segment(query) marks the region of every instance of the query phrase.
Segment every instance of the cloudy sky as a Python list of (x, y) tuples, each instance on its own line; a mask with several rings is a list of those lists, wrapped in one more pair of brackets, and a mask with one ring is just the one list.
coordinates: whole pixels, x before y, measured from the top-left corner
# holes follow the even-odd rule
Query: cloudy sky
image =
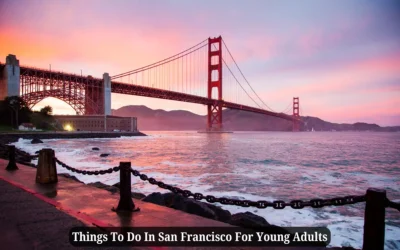
[[(4, 62), (7, 54), (15, 54), (22, 65), (49, 68), (62, 71), (101, 77), (105, 71), (113, 75), (146, 65), (177, 53), (207, 38), (221, 35), (227, 44), (249, 82), (268, 106), (277, 111), (284, 110), (295, 95), (299, 96), (303, 115), (316, 116), (332, 122), (372, 122), (381, 125), (400, 125), (400, 0), (367, 1), (353, 0), (319, 1), (259, 0), (194, 1), (174, 0), (111, 1), (93, 0), (77, 1), (59, 0), (55, 1), (1, 0), (0, 5), (0, 61)], [(152, 108), (172, 109), (186, 109), (199, 114), (206, 114), (205, 106), (162, 100), (112, 94), (112, 109), (127, 105), (145, 105)], [(50, 103), (54, 108), (55, 113), (74, 113), (71, 107), (60, 101), (48, 98), (38, 104), (35, 109)]]

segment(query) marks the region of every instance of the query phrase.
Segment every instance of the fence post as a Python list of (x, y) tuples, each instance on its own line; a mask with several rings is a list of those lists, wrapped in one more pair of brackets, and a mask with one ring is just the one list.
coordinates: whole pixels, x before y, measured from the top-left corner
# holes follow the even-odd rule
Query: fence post
[(140, 208), (135, 208), (135, 205), (132, 199), (131, 188), (131, 162), (120, 162), (120, 166), (119, 164), (120, 170), (120, 198), (119, 203), (117, 209), (113, 208), (113, 211), (119, 212), (120, 211), (128, 211), (133, 212), (140, 211)]
[(366, 194), (366, 202), (364, 224), (364, 231), (363, 246), (363, 250), (384, 250), (385, 234), (385, 213), (386, 195), (386, 191), (381, 189), (369, 188)]
[(9, 158), (9, 162), (6, 168), (6, 170), (10, 171), (14, 170), (18, 170), (19, 169), (16, 164), (15, 153), (16, 153), (16, 149), (14, 145), (9, 145), (8, 148)]
[(46, 148), (39, 151), (39, 156), (37, 169), (36, 180), (37, 183), (45, 184), (50, 183), (54, 183), (58, 182), (56, 165), (55, 156), (55, 151), (49, 148)]

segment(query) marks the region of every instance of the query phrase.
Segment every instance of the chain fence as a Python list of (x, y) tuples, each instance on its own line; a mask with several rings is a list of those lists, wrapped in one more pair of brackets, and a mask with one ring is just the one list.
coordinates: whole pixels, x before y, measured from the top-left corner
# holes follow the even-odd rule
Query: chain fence
[(15, 152), (18, 156), (19, 155), (23, 157), (26, 157), (32, 159), (34, 159), (39, 157), (39, 154), (32, 155), (29, 153), (20, 149), (16, 148), (15, 147)]
[[(319, 208), (327, 206), (339, 206), (348, 205), (365, 202), (366, 200), (366, 195), (358, 195), (344, 196), (326, 199), (294, 200), (287, 202), (282, 200), (268, 201), (262, 200), (256, 201), (235, 199), (223, 197), (216, 197), (212, 195), (205, 195), (201, 193), (194, 193), (189, 190), (184, 190), (173, 185), (167, 184), (141, 173), (138, 170), (130, 169), (132, 175), (159, 187), (170, 191), (176, 194), (180, 194), (185, 198), (193, 197), (194, 199), (199, 201), (204, 200), (210, 203), (219, 203), (223, 205), (231, 205), (245, 207), (255, 207), (261, 209), (270, 207), (276, 209), (283, 209), (287, 207), (290, 207), (294, 209), (301, 209), (306, 207)], [(118, 166), (103, 170), (87, 171), (89, 170), (81, 170), (70, 166), (56, 158), (55, 161), (62, 167), (73, 172), (85, 175), (104, 175), (120, 171), (120, 167)], [(386, 198), (385, 206), (400, 211), (400, 203), (392, 201)], [(26, 157), (33, 159), (38, 157), (38, 154), (32, 155), (20, 149), (16, 149), (16, 153)]]
[(120, 170), (119, 166), (108, 168), (110, 169), (102, 170), (91, 171), (85, 170), (80, 170), (69, 166), (63, 162), (56, 158), (55, 157), (56, 162), (62, 167), (74, 172), (85, 175), (103, 175), (108, 174), (119, 171)]
[(400, 202), (398, 202), (390, 201), (387, 197), (386, 202), (386, 207), (392, 208), (394, 209), (398, 209), (396, 210), (400, 211)]
[(131, 172), (134, 176), (139, 177), (141, 180), (146, 181), (153, 185), (156, 185), (161, 188), (169, 190), (174, 193), (178, 194), (182, 194), (185, 198), (192, 197), (196, 200), (205, 200), (210, 203), (218, 202), (224, 205), (234, 205), (244, 207), (254, 207), (262, 209), (264, 208), (271, 207), (275, 209), (283, 209), (286, 207), (290, 207), (294, 209), (301, 209), (308, 206), (314, 208), (320, 208), (326, 206), (339, 206), (353, 204), (367, 201), (366, 200), (365, 195), (357, 196), (352, 196), (338, 197), (330, 199), (313, 199), (308, 201), (298, 200), (294, 200), (287, 202), (281, 200), (277, 200), (272, 202), (263, 200), (257, 201), (243, 200), (227, 198), (223, 197), (219, 198), (211, 195), (204, 195), (200, 193), (194, 193), (189, 190), (183, 190), (179, 188), (165, 183), (149, 177), (144, 174), (140, 174), (140, 172), (132, 169)]

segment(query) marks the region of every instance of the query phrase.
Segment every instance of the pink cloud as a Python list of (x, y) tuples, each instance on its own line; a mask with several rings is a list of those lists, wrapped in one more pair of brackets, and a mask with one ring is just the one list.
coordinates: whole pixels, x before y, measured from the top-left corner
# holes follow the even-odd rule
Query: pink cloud
[[(295, 86), (291, 86), (287, 88), (281, 88), (274, 93), (269, 95), (269, 99), (276, 100), (289, 96), (296, 95), (300, 96), (305, 95), (310, 96), (316, 94), (318, 95), (323, 94), (329, 94), (346, 91), (351, 88), (355, 91), (362, 90), (363, 86), (364, 85), (374, 79), (376, 80), (383, 79), (387, 76), (399, 76), (400, 68), (400, 52), (388, 56), (384, 56), (367, 60), (349, 63), (349, 64), (338, 67), (329, 72), (315, 72), (307, 77), (303, 75), (303, 79), (312, 79), (312, 82), (299, 84)], [(300, 81), (296, 79), (296, 83)]]
[[(390, 99), (384, 101), (361, 104), (354, 103), (353, 105), (346, 106), (346, 108), (341, 107), (329, 106), (326, 107), (322, 110), (316, 110), (313, 112), (313, 116), (317, 116), (323, 119), (329, 119), (333, 121), (341, 121), (346, 120), (355, 122), (358, 121), (364, 121), (361, 119), (368, 118), (372, 119), (375, 118), (379, 118), (391, 116), (397, 116), (397, 118), (393, 118), (400, 124), (400, 112), (398, 108), (400, 104), (400, 99)], [(326, 115), (329, 114), (329, 118)]]

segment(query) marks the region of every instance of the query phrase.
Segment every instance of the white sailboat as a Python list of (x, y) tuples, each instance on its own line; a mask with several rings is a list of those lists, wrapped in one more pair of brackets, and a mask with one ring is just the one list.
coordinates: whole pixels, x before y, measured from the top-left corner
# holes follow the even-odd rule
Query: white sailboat
[(314, 128), (312, 126), (312, 128), (311, 132), (315, 132)]

